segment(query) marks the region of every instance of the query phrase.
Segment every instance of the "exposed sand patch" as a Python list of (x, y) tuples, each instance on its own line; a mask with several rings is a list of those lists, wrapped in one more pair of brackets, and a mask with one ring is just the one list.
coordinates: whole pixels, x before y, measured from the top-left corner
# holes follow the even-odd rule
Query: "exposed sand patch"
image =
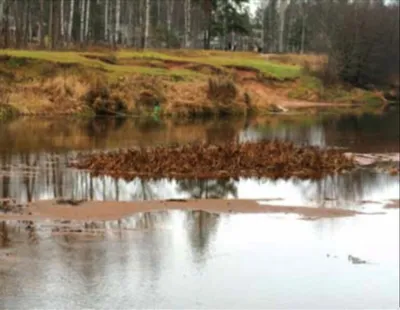
[(386, 209), (400, 209), (400, 200), (391, 200), (389, 204), (388, 202), (384, 207)]
[(288, 206), (261, 205), (257, 201), (240, 199), (230, 200), (211, 199), (207, 200), (172, 200), (150, 201), (130, 202), (104, 201), (88, 201), (82, 202), (78, 205), (60, 204), (55, 200), (46, 200), (34, 202), (24, 209), (23, 213), (19, 215), (15, 214), (6, 214), (0, 215), (0, 220), (41, 220), (45, 219), (62, 220), (117, 220), (139, 212), (143, 212), (167, 210), (199, 210), (212, 213), (278, 213), (297, 214), (302, 216), (306, 219), (312, 219), (342, 217), (352, 216), (362, 214), (377, 214), (375, 213), (365, 213), (352, 210), (333, 208), (316, 208), (310, 207)]

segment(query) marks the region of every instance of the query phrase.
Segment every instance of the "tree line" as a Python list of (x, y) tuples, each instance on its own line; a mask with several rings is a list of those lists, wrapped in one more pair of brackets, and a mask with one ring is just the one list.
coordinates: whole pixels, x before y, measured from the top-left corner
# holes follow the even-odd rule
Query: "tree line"
[(249, 36), (251, 32), (251, 24), (249, 11), (244, 6), (249, 0), (0, 0), (0, 20), (1, 40), (0, 44), (4, 47), (24, 48), (32, 44), (36, 44), (43, 48), (57, 49), (75, 45), (102, 44), (112, 46), (121, 45), (139, 48), (157, 48), (161, 47), (170, 48), (212, 48), (214, 38), (219, 37), (219, 49), (223, 44), (227, 45), (228, 37), (236, 34)]
[[(399, 0), (0, 0), (0, 48), (20, 48), (37, 47), (51, 49), (62, 49), (92, 45), (117, 46), (141, 48), (175, 48), (255, 50), (267, 53), (324, 53), (329, 55), (329, 72), (337, 71), (335, 75), (351, 83), (363, 85), (373, 83), (398, 73), (399, 41)], [(258, 7), (252, 15), (250, 8)]]

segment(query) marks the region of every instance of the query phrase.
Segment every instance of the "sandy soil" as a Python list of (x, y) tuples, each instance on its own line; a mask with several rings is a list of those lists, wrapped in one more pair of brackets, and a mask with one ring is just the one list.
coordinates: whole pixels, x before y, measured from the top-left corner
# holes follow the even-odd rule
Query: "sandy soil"
[(349, 158), (353, 158), (353, 159), (356, 163), (357, 164), (361, 166), (369, 166), (374, 165), (380, 163), (399, 163), (400, 161), (400, 153), (384, 153), (380, 154), (354, 153), (344, 153), (345, 156)]
[(400, 200), (391, 200), (391, 202), (385, 205), (384, 208), (387, 209), (400, 209)]
[(131, 215), (138, 212), (144, 212), (166, 210), (200, 210), (212, 213), (288, 213), (301, 215), (306, 219), (311, 219), (341, 217), (353, 216), (360, 214), (372, 214), (343, 209), (327, 208), (319, 208), (292, 206), (261, 205), (254, 200), (229, 200), (212, 199), (208, 200), (176, 200), (154, 201), (131, 202), (101, 201), (85, 201), (76, 205), (60, 204), (53, 200), (47, 200), (35, 202), (31, 204), (24, 210), (22, 214), (6, 214), (0, 215), (0, 220), (41, 220), (45, 219), (62, 220), (117, 220)]

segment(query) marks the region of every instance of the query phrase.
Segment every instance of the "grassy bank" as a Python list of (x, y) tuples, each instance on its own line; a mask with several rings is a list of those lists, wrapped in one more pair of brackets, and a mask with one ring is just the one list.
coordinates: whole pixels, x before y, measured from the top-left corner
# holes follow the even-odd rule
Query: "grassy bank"
[(86, 115), (105, 114), (125, 115), (130, 114), (152, 114), (157, 105), (158, 113), (166, 115), (185, 116), (221, 114), (242, 114), (252, 112), (273, 112), (327, 105), (341, 106), (358, 103), (361, 107), (381, 104), (384, 100), (381, 94), (342, 87), (325, 88), (317, 78), (309, 76), (301, 69), (305, 61), (313, 61), (317, 66), (320, 59), (312, 56), (295, 57), (291, 56), (271, 56), (267, 57), (251, 53), (188, 50), (140, 51), (124, 50), (113, 52), (63, 52), (12, 50), (0, 50), (0, 119), (20, 114), (27, 115), (47, 115), (80, 114)]

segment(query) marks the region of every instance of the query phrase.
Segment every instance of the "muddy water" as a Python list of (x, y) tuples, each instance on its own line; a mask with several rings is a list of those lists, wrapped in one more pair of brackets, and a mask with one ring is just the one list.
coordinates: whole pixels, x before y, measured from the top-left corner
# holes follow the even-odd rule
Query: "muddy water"
[[(80, 120), (42, 120), (22, 119), (0, 126), (0, 197), (10, 197), (22, 202), (60, 197), (126, 201), (171, 198), (235, 198), (275, 199), (268, 204), (347, 208), (362, 211), (377, 211), (383, 214), (305, 221), (294, 215), (238, 214), (211, 214), (199, 211), (172, 211), (139, 213), (119, 221), (95, 223), (96, 228), (87, 233), (65, 233), (54, 230), (54, 223), (48, 221), (26, 224), (9, 221), (0, 223), (0, 309), (15, 309), (135, 308), (142, 307), (177, 308), (396, 308), (399, 302), (399, 209), (383, 209), (383, 203), (390, 199), (399, 199), (399, 177), (367, 170), (311, 182), (294, 180), (185, 181), (163, 180), (149, 182), (137, 179), (130, 183), (105, 177), (93, 178), (85, 173), (65, 168), (65, 161), (77, 152), (143, 145), (197, 141), (221, 142), (229, 140), (242, 141), (249, 139), (276, 138), (324, 146), (340, 146), (354, 152), (399, 152), (399, 116), (394, 113), (382, 116), (289, 116), (182, 123), (156, 120), (99, 120), (92, 122)], [(78, 222), (64, 225), (84, 225)]]

